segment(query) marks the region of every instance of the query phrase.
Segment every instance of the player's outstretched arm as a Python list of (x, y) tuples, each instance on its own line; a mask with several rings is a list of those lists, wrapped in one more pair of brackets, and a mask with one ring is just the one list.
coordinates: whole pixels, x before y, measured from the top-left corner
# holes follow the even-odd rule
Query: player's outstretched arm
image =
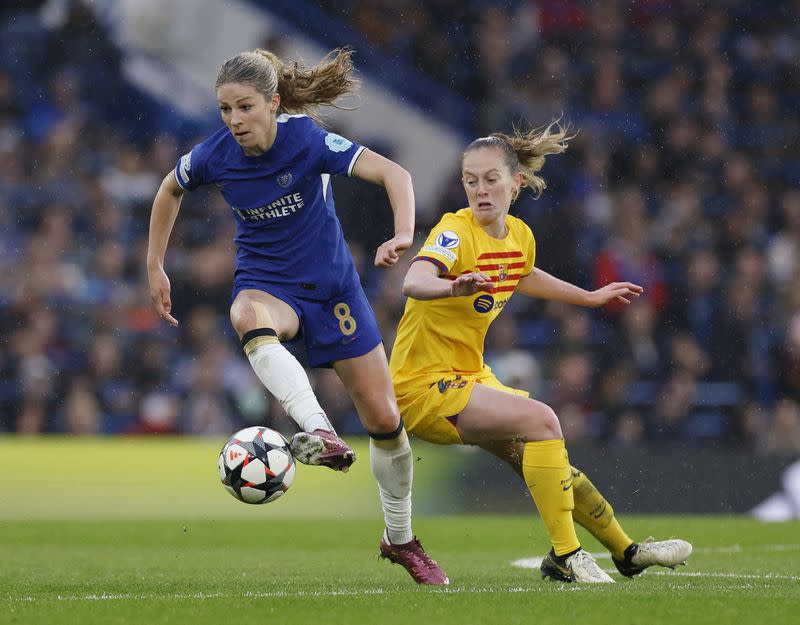
[(154, 306), (159, 315), (172, 325), (177, 326), (178, 322), (171, 314), (170, 281), (164, 269), (164, 259), (169, 238), (177, 216), (184, 191), (176, 181), (174, 172), (170, 171), (164, 178), (154, 199), (150, 220), (147, 265), (151, 298)]
[(412, 244), (415, 222), (415, 204), (412, 180), (410, 174), (398, 164), (370, 150), (365, 150), (358, 159), (353, 170), (353, 176), (381, 185), (385, 188), (393, 211), (395, 236), (381, 245), (377, 250), (374, 263), (379, 267), (389, 267), (397, 263), (400, 257)]
[(594, 291), (589, 291), (555, 277), (535, 267), (531, 273), (523, 277), (518, 284), (517, 290), (525, 295), (542, 299), (553, 300), (592, 308), (596, 308), (615, 300), (625, 304), (630, 304), (632, 298), (640, 296), (643, 291), (641, 286), (628, 282), (614, 282)]
[(403, 295), (419, 300), (426, 300), (471, 295), (479, 291), (493, 291), (494, 287), (490, 277), (486, 273), (476, 272), (461, 275), (455, 280), (439, 277), (439, 268), (432, 263), (422, 260), (418, 260), (412, 264), (406, 275), (403, 286)]

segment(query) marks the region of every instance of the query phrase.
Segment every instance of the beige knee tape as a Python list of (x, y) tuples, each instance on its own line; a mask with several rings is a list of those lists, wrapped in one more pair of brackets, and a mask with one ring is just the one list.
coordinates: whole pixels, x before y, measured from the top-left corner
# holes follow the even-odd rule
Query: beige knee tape
[(257, 301), (251, 301), (251, 305), (256, 318), (256, 327), (274, 327), (274, 323), (268, 307), (262, 303)]
[[(268, 307), (257, 301), (251, 301), (250, 304), (255, 316), (255, 328), (274, 328), (274, 323), (270, 313)], [(264, 344), (279, 343), (279, 339), (275, 336), (259, 336), (248, 342), (244, 347), (245, 354), (249, 356), (256, 348)]]

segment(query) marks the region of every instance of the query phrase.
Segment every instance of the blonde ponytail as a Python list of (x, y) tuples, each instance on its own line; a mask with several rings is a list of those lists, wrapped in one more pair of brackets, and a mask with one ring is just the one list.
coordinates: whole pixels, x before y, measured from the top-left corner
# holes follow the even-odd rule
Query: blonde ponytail
[(340, 97), (356, 90), (359, 81), (352, 77), (353, 67), (352, 59), (353, 51), (348, 48), (338, 48), (331, 51), (316, 65), (308, 67), (297, 61), (284, 62), (271, 51), (260, 49), (241, 53), (225, 62), (218, 73), (216, 88), (226, 83), (241, 83), (253, 86), (268, 99), (277, 92), (282, 98), (278, 111), (293, 114), (300, 113), (315, 117), (317, 107), (324, 105), (338, 107), (334, 102)]
[(567, 147), (567, 142), (577, 134), (570, 125), (562, 126), (559, 118), (544, 126), (525, 131), (515, 128), (512, 135), (501, 133), (494, 133), (474, 141), (466, 148), (464, 154), (479, 148), (495, 147), (502, 150), (506, 158), (506, 162), (512, 174), (522, 173), (522, 188), (527, 187), (532, 189), (535, 197), (539, 197), (546, 187), (546, 181), (536, 173), (541, 170), (545, 162), (545, 155), (563, 153)]

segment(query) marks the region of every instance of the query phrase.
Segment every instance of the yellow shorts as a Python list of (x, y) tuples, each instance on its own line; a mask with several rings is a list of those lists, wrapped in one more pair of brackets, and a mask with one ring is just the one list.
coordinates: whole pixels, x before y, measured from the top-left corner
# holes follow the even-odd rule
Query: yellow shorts
[(529, 392), (504, 386), (487, 366), (482, 372), (475, 374), (434, 374), (427, 377), (423, 376), (414, 380), (413, 386), (408, 384), (395, 387), (397, 401), (407, 432), (428, 442), (447, 445), (452, 444), (464, 444), (455, 425), (457, 415), (466, 407), (476, 383), (484, 385), (514, 394), (529, 397)]

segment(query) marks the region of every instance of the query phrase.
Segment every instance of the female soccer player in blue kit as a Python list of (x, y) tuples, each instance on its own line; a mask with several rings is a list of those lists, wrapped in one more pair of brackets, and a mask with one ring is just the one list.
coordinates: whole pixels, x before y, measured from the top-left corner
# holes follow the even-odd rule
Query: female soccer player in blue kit
[(353, 89), (351, 50), (334, 50), (317, 65), (309, 68), (297, 63), (286, 64), (266, 50), (241, 53), (222, 64), (216, 83), (216, 94), (224, 126), (179, 159), (175, 169), (166, 175), (155, 197), (151, 215), (147, 264), (152, 301), (159, 315), (175, 327), (168, 278), (163, 267), (166, 248), (184, 193), (210, 183), (218, 186), (237, 222), (237, 258), (230, 316), (253, 370), (303, 431), (293, 436), (292, 449), (299, 461), (346, 471), (355, 459), (353, 451), (336, 434), (314, 394), (304, 369), (280, 342), (303, 337), (310, 366), (333, 366), (347, 389), (370, 439), (370, 463), (379, 486), (386, 527), (380, 543), (381, 556), (404, 566), (419, 584), (448, 584), (448, 577), (423, 549), (411, 530), (412, 453), (394, 396), (386, 357), (374, 314), (364, 294), (335, 212), (330, 175), (351, 175), (385, 187), (394, 213), (395, 236), (377, 248), (375, 266), (392, 267), (413, 241), (415, 205), (411, 177), (401, 166), (339, 135), (324, 130), (309, 115), (317, 105), (328, 105)]

